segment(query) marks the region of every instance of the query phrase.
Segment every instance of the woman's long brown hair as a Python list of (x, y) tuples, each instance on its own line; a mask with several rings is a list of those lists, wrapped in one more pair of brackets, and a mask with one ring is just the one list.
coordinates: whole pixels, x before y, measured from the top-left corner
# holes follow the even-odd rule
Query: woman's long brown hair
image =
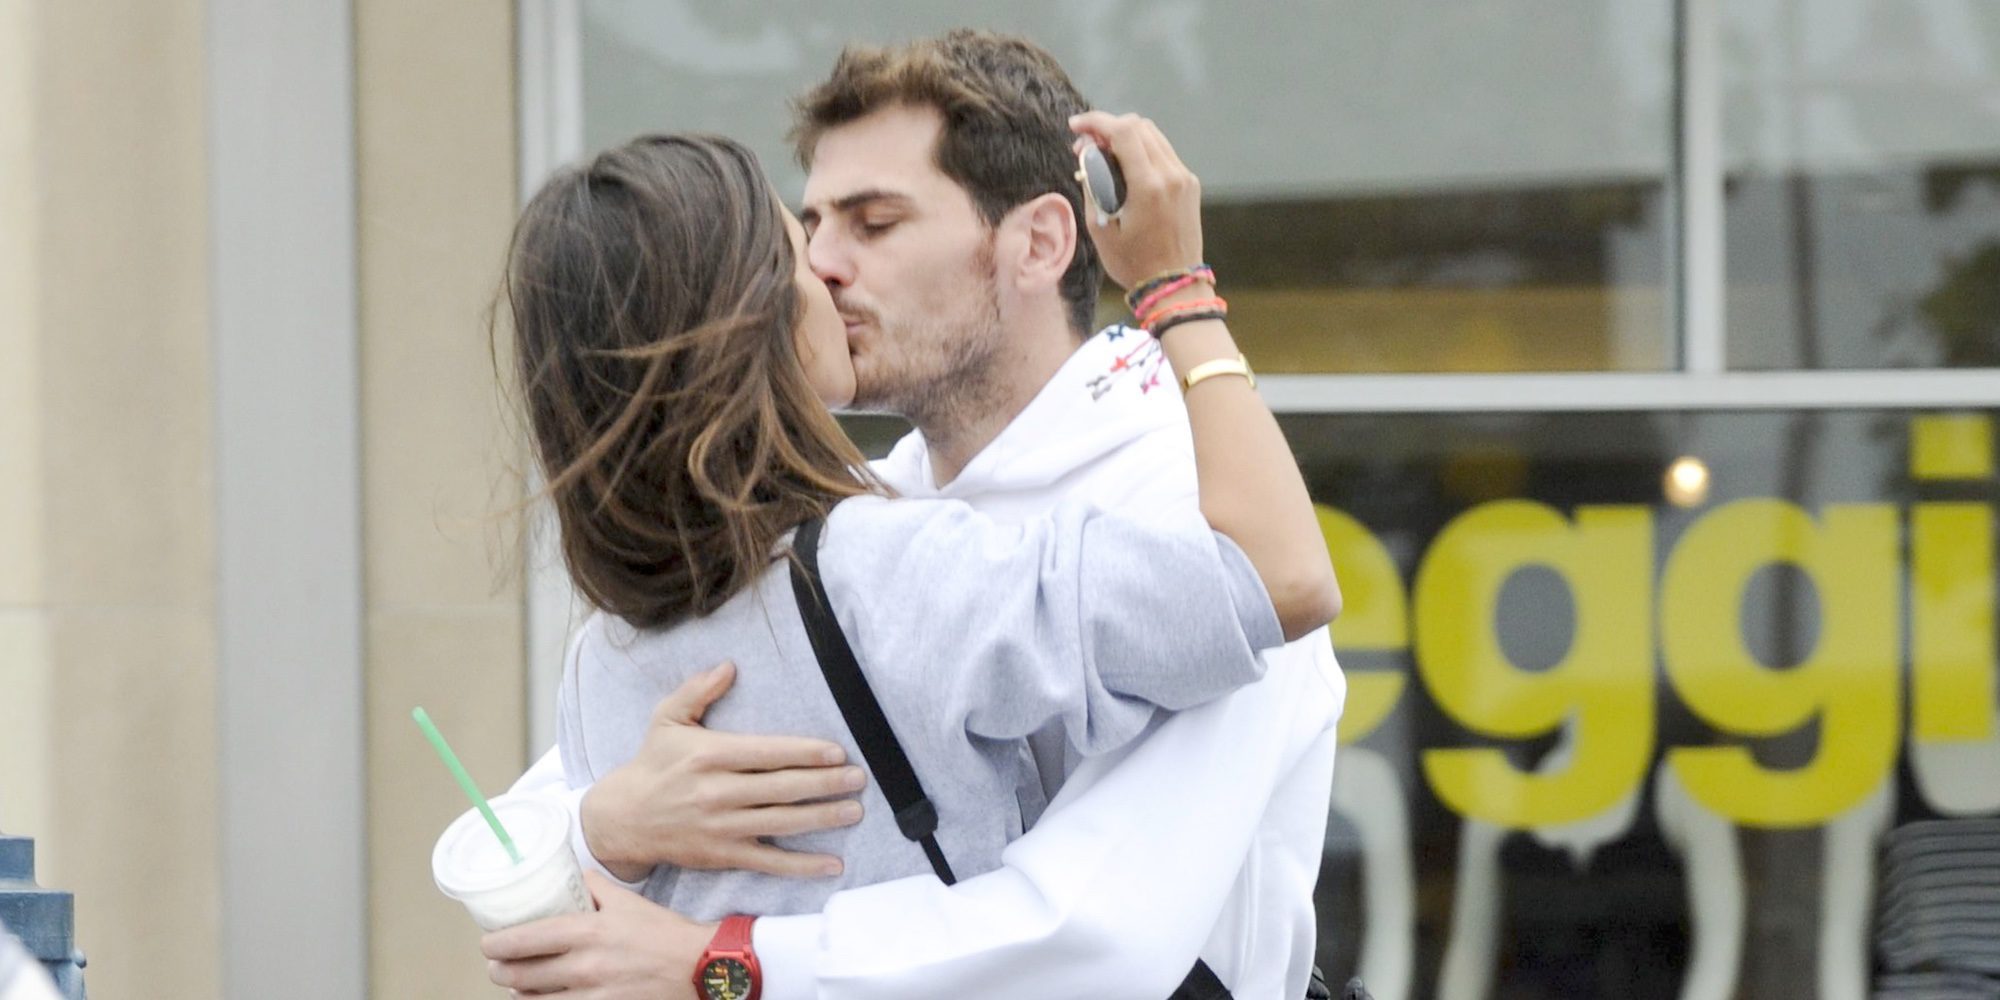
[(696, 135), (642, 136), (552, 178), (528, 204), (515, 229), (503, 291), (512, 318), (519, 393), (559, 523), (563, 556), (579, 590), (596, 606), (646, 628), (708, 613), (753, 582), (774, 559), (783, 532), (872, 487), (863, 458), (813, 392), (796, 350), (795, 327), (802, 312), (792, 247), (780, 208), (753, 154), (730, 139)]

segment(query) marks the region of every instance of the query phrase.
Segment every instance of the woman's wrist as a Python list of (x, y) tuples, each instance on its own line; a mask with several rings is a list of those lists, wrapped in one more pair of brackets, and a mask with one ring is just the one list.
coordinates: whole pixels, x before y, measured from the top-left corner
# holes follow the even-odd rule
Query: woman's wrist
[(1162, 347), (1177, 376), (1183, 377), (1196, 366), (1210, 361), (1239, 358), (1242, 354), (1225, 323), (1220, 320), (1201, 320), (1177, 325), (1171, 335), (1161, 340)]
[(1200, 278), (1183, 286), (1172, 290), (1147, 303), (1147, 313), (1156, 313), (1162, 310), (1215, 298), (1217, 293), (1213, 280), (1209, 278)]

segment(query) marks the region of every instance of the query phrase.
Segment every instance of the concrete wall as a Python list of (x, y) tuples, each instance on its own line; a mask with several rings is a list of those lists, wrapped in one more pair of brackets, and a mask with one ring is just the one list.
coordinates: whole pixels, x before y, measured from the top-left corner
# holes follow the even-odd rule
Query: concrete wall
[[(481, 782), (497, 792), (526, 764), (521, 580), (512, 574), (515, 447), (504, 431), (487, 350), (485, 315), (516, 206), (514, 5), (483, 0), (350, 0), (333, 12), (219, 0), (0, 1), (0, 581), (0, 828), (37, 837), (43, 883), (74, 891), (94, 997), (492, 996), (470, 920), (429, 884), (429, 844), (464, 805), (407, 718), (412, 704), (427, 705)], [(353, 911), (267, 873), (270, 838), (322, 784), (288, 789), (256, 765), (286, 756), (352, 761), (357, 800), (323, 822), (353, 858), (314, 859), (315, 878), (347, 872)], [(309, 589), (340, 575), (290, 572), (290, 555), (258, 551), (259, 539), (319, 537), (334, 561), (353, 565), (352, 654), (325, 653), (342, 620)], [(263, 208), (297, 197), (347, 214), (313, 223), (353, 235), (345, 245), (303, 238)], [(293, 907), (355, 945), (293, 933), (297, 954), (269, 956), (263, 914)], [(347, 49), (343, 66), (294, 67), (284, 53), (310, 51), (327, 23)], [(281, 177), (258, 171), (315, 130), (340, 138)], [(332, 986), (269, 980), (345, 956), (357, 967)], [(296, 706), (299, 691), (342, 691), (354, 690), (352, 719)], [(292, 413), (252, 397), (289, 384), (312, 392), (315, 403)], [(322, 298), (293, 309), (298, 326), (259, 326), (301, 287)], [(348, 494), (304, 513), (283, 500), (327, 483)], [(314, 469), (313, 449), (345, 432), (354, 447)], [(271, 350), (259, 330), (295, 337), (301, 351)], [(289, 74), (317, 73), (305, 97), (288, 90)], [(351, 367), (322, 373), (317, 359), (346, 353)], [(275, 82), (268, 92), (228, 84), (245, 78)], [(350, 533), (324, 519), (347, 505)], [(288, 448), (307, 462), (272, 465)]]
[(502, 572), (514, 559), (510, 519), (497, 515), (519, 501), (488, 348), (486, 317), (516, 210), (513, 4), (486, 0), (356, 0), (360, 222), (362, 415), (372, 983), (375, 997), (465, 997), (487, 982), (474, 927), (461, 908), (442, 898), (430, 882), (429, 855), (436, 836), (466, 805), (409, 720), (412, 705), (424, 705), (484, 786), (497, 792), (526, 766), (521, 580)]
[(0, 686), (11, 694), (0, 718), (0, 794), (9, 827), (40, 839), (43, 881), (78, 893), (78, 936), (93, 956), (89, 977), (95, 996), (214, 997), (218, 991), (218, 897), (212, 445), (204, 182), (203, 9), (198, 0), (120, 0), (63, 5), (10, 0), (0, 7), (0, 216), (8, 219), (0, 243), (0, 479)]

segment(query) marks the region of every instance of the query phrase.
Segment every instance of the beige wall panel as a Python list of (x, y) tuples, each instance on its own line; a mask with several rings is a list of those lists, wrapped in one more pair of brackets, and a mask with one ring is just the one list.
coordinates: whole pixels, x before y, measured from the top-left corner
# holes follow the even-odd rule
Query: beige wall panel
[[(53, 826), (54, 762), (51, 751), (49, 642), (46, 612), (38, 610), (0, 607), (0, 688), (7, 696), (0, 699), (0, 831), (40, 838), (48, 836)], [(50, 840), (37, 842), (38, 866), (44, 874), (60, 864), (60, 847)]]
[(512, 5), (478, 0), (415, 3), (361, 0), (358, 18), (364, 480), (367, 590), (370, 607), (432, 607), (518, 603), (517, 583), (508, 578), (505, 598), (496, 593), (514, 542), (493, 514), (514, 501), (506, 442), (485, 325), (516, 207)]
[(76, 893), (79, 943), (91, 957), (92, 995), (211, 999), (219, 990), (215, 683), (205, 177), (203, 5), (199, 0), (115, 0), (90, 4), (31, 3), (33, 23), (20, 35), (20, 4), (10, 2), (0, 32), (32, 52), (24, 115), (17, 64), (0, 99), (10, 129), (26, 128), (29, 181), (10, 173), (0, 198), (30, 198), (36, 213), (0, 249), (8, 336), (33, 338), (10, 377), (34, 379), (25, 404), (1, 387), (0, 424), (28, 437), (32, 468), (0, 470), (24, 491), (0, 503), (0, 523), (25, 517), (42, 550), (29, 564), (40, 583), (24, 591), (13, 579), (8, 599), (30, 598), (42, 607), (8, 622), (0, 645), (13, 673), (30, 673), (27, 712), (40, 714), (13, 739), (36, 745), (13, 769), (53, 770), (37, 806), (41, 881)]
[[(0, 464), (0, 609), (38, 604), (41, 599), (41, 545), (40, 408), (35, 246), (38, 230), (35, 208), (34, 133), (34, 5), (25, 0), (0, 0), (0, 218), (8, 221), (0, 227), (0, 360)], [(0, 791), (0, 808), (4, 808), (5, 791)]]
[(465, 804), (408, 719), (412, 705), (425, 704), (487, 790), (502, 791), (525, 766), (522, 583), (508, 570), (515, 544), (497, 513), (517, 501), (484, 325), (516, 207), (513, 5), (476, 0), (356, 0), (364, 563), (366, 617), (371, 985), (375, 997), (493, 996), (469, 916), (435, 890), (429, 875), (430, 846)]
[(87, 976), (92, 996), (207, 1000), (220, 995), (215, 696), (213, 688), (214, 632), (207, 614), (143, 609), (61, 610), (49, 614), (51, 658), (55, 677), (53, 751), (61, 783), (51, 861), (41, 881), (76, 893), (77, 940), (90, 959)]
[(424, 705), (484, 791), (497, 795), (524, 769), (520, 723), (523, 713), (518, 612), (375, 612), (366, 633), (370, 655), (368, 773), (372, 887), (370, 907), (372, 993), (376, 998), (497, 996), (478, 950), (478, 930), (462, 907), (442, 896), (431, 882), (430, 855), (435, 839), (469, 805), (409, 717), (412, 706)]
[(198, 0), (124, 0), (120, 2), (42, 4), (37, 134), (42, 337), (47, 596), (54, 604), (212, 605), (211, 455), (203, 99), (203, 6)]

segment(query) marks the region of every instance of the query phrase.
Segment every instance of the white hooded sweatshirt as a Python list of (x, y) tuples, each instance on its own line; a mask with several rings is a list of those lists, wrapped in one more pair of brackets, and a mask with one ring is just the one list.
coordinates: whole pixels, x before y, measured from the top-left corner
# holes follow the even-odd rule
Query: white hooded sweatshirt
[[(1046, 784), (1061, 787), (1030, 831), (1004, 848), (1001, 868), (949, 887), (926, 874), (841, 891), (818, 914), (759, 918), (753, 928), (765, 1000), (976, 1000), (1071, 996), (1160, 1000), (1172, 994), (1199, 956), (1239, 1000), (1295, 1000), (1303, 995), (1318, 936), (1311, 896), (1321, 863), (1344, 682), (1325, 629), (1269, 653), (1263, 678), (1215, 701), (1159, 720), (1139, 738), (1112, 753), (1079, 761), (1042, 761)], [(953, 497), (1002, 522), (1040, 518), (1067, 497), (1135, 517), (1198, 509), (1192, 438), (1175, 381), (1156, 342), (1142, 331), (1114, 326), (1088, 339), (1033, 400), (952, 482), (937, 487), (921, 435), (909, 434), (875, 470), (908, 497)], [(553, 749), (515, 785), (515, 791), (562, 789), (563, 762)], [(1022, 789), (1024, 812), (1033, 821), (1040, 790)], [(598, 867), (574, 825), (573, 842), (583, 863)], [(574, 817), (582, 791), (564, 795)]]
[[(1033, 829), (1002, 852), (1003, 868), (947, 889), (933, 878), (904, 879), (837, 893), (818, 916), (765, 918), (754, 926), (767, 1000), (1068, 996), (1165, 998), (1200, 954), (1239, 1000), (1296, 1000), (1312, 966), (1317, 931), (1311, 896), (1321, 864), (1344, 683), (1325, 629), (1269, 653), (1264, 678), (1214, 702), (1164, 719), (1140, 739), (1111, 754), (1079, 761)], [(950, 483), (937, 487), (920, 434), (907, 435), (875, 470), (904, 496), (956, 498), (1001, 521), (1042, 517), (1062, 499), (1079, 499), (1132, 517), (1199, 509), (1191, 432), (1173, 375), (1155, 341), (1143, 331), (1113, 326), (1086, 341), (1015, 420)]]

